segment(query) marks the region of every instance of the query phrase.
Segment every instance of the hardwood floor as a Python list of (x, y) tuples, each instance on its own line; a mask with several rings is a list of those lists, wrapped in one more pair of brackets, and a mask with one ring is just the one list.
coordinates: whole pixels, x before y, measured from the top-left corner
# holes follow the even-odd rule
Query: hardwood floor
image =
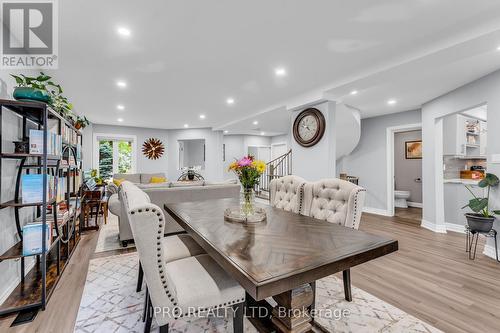
[[(499, 331), (500, 323), (500, 264), (478, 252), (476, 261), (469, 261), (466, 256), (464, 235), (455, 233), (437, 234), (417, 226), (413, 220), (400, 217), (389, 218), (364, 213), (362, 218), (361, 229), (365, 231), (394, 238), (399, 241), (399, 251), (351, 269), (351, 278), (354, 285), (415, 316), (446, 332), (481, 332), (486, 333)], [(0, 332), (55, 332), (72, 332), (85, 282), (89, 260), (95, 257), (118, 254), (115, 252), (94, 254), (98, 236), (97, 231), (84, 235), (49, 303), (46, 311), (40, 312), (33, 323), (11, 328), (9, 326), (14, 317), (3, 318), (0, 322)]]
[(395, 210), (395, 216), (398, 217), (405, 219), (409, 219), (413, 220), (420, 225), (422, 217), (422, 209), (420, 208), (415, 207), (401, 208), (396, 207)]

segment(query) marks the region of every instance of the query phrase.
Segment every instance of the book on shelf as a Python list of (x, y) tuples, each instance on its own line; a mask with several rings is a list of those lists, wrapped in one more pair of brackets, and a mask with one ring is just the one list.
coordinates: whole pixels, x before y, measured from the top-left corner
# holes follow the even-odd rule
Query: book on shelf
[[(29, 142), (30, 154), (44, 154), (43, 139), (43, 135), (44, 131), (40, 130), (30, 129), (29, 134)], [(49, 131), (47, 134), (47, 154), (50, 155), (60, 156), (62, 151), (62, 138), (61, 136)]]
[[(43, 174), (23, 174), (21, 177), (21, 196), (23, 204), (30, 203), (35, 203), (43, 201)], [(54, 189), (55, 181), (54, 177), (50, 175), (47, 175), (47, 189), (46, 187), (47, 200), (50, 200), (55, 194), (53, 190)]]
[[(42, 243), (43, 223), (39, 222), (35, 222), (33, 223), (29, 223), (23, 226), (23, 255), (33, 255), (42, 253)], [(51, 224), (47, 218), (47, 222), (45, 225), (45, 237), (46, 243), (45, 250), (47, 251), (51, 245), (52, 235), (52, 228)]]

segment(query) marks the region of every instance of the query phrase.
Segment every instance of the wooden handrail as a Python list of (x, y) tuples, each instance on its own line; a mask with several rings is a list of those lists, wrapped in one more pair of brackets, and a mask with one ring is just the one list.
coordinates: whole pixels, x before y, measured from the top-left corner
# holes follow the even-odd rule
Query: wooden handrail
[(269, 187), (271, 180), (283, 177), (292, 173), (292, 150), (289, 150), (288, 152), (272, 160), (266, 164), (266, 169), (262, 175), (261, 174), (259, 185), (256, 186), (255, 190), (257, 194), (262, 196), (262, 192), (269, 192)]

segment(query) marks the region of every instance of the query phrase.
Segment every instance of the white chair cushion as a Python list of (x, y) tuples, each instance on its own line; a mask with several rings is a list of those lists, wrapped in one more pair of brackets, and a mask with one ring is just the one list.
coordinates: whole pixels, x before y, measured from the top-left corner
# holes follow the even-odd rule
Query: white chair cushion
[(341, 225), (345, 225), (348, 212), (348, 203), (351, 193), (356, 186), (346, 181), (338, 179), (326, 179), (307, 185), (312, 187), (312, 199), (310, 207), (309, 216), (318, 219), (324, 220)]
[(277, 179), (273, 180), (270, 185), (270, 202), (271, 206), (288, 211), (296, 213), (300, 213), (301, 207), (301, 202), (302, 198), (300, 193), (305, 180), (301, 178), (296, 176), (290, 175)]
[(245, 298), (245, 290), (234, 280), (208, 255), (195, 256), (170, 262), (165, 265), (166, 277), (172, 296), (176, 301), (176, 305), (181, 309), (183, 315), (189, 315), (193, 310), (224, 307), (243, 302)]
[(164, 251), (164, 258), (166, 263), (176, 260), (198, 255), (206, 253), (192, 238), (192, 237), (186, 234), (177, 235), (169, 236), (162, 238), (162, 244)]

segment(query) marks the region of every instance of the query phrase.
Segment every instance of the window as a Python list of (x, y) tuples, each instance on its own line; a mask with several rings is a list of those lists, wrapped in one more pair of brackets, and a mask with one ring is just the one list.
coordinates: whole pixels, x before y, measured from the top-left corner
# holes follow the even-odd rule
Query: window
[(95, 134), (94, 159), (94, 168), (98, 170), (99, 177), (100, 177), (104, 180), (111, 180), (114, 173), (131, 173), (135, 172), (136, 156), (136, 141), (134, 136), (115, 136), (111, 135)]

